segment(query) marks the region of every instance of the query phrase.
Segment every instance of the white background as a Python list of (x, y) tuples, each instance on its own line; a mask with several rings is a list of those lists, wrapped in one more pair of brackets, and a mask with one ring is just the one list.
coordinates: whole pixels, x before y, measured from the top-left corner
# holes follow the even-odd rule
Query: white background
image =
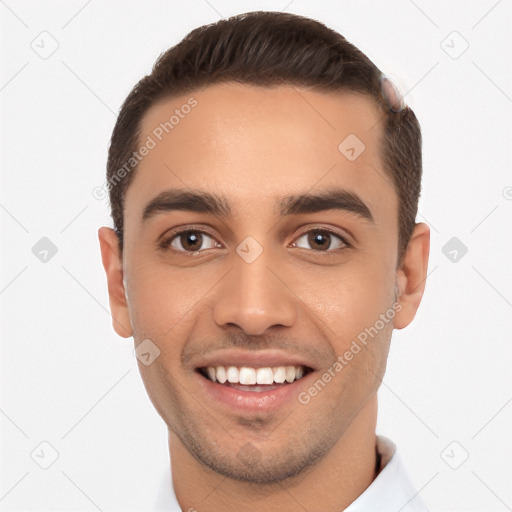
[[(2, 135), (0, 206), (2, 262), (0, 284), (2, 350), (0, 427), (2, 436), (0, 510), (142, 511), (152, 502), (162, 470), (168, 463), (166, 427), (148, 400), (133, 354), (133, 340), (120, 339), (111, 328), (106, 282), (100, 260), (97, 228), (111, 223), (107, 202), (93, 198), (92, 189), (103, 184), (108, 143), (120, 105), (134, 84), (149, 71), (156, 57), (195, 27), (235, 14), (253, 10), (282, 10), (314, 17), (340, 32), (397, 81), (421, 123), (424, 140), (424, 179), (418, 219), (431, 225), (432, 243), (426, 292), (416, 319), (406, 330), (394, 332), (387, 373), (380, 391), (378, 432), (392, 439), (398, 446), (414, 484), (431, 511), (512, 511), (512, 388), (511, 384), (512, 228), (511, 122), (512, 118), (511, 38), (512, 12), (510, 1), (449, 2), (420, 0), (313, 2), (299, 1), (100, 1), (34, 2), (0, 1), (1, 39), (0, 115)], [(44, 440), (60, 453), (55, 463), (45, 471), (29, 455)], [(30, 47), (44, 30), (58, 42), (57, 51), (44, 60)], [(48, 237), (59, 251), (45, 264), (31, 250), (42, 237)], [(455, 264), (441, 250), (455, 236), (469, 249)], [(467, 453), (469, 457), (457, 470), (450, 467), (461, 462)]]

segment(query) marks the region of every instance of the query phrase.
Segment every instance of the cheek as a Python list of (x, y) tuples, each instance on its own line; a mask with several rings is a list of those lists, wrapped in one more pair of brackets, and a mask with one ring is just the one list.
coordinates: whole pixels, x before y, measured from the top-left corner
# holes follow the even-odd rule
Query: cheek
[(324, 330), (333, 341), (334, 349), (341, 348), (354, 337), (366, 328), (371, 326), (393, 305), (394, 279), (394, 274), (384, 263), (376, 260), (370, 265), (363, 261), (354, 261), (336, 270), (331, 269), (328, 273), (305, 276), (301, 275), (302, 287), (301, 299), (316, 313), (316, 317), (330, 330)]
[(136, 339), (140, 336), (158, 339), (175, 338), (180, 340), (183, 330), (189, 329), (198, 311), (201, 307), (202, 301), (212, 284), (208, 285), (208, 279), (199, 279), (193, 274), (195, 269), (177, 269), (161, 263), (142, 263), (129, 266), (128, 293), (128, 304)]
[(147, 337), (155, 336), (164, 329), (166, 325), (168, 330), (175, 322), (175, 318), (179, 315), (180, 297), (184, 296), (178, 292), (175, 285), (164, 270), (156, 266), (147, 264), (139, 264), (129, 266), (127, 283), (128, 299), (128, 305), (135, 333), (139, 333)]

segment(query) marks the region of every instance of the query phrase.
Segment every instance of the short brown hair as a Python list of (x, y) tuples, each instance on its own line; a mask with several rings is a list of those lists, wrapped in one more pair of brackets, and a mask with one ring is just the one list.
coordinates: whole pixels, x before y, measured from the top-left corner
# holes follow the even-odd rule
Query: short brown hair
[(381, 108), (384, 135), (381, 148), (384, 169), (392, 181), (399, 199), (398, 229), (399, 233), (398, 260), (402, 260), (414, 227), (421, 187), (422, 164), (421, 151), (422, 142), (420, 126), (412, 110), (404, 105), (397, 109), (390, 105), (390, 95), (383, 94), (382, 81), (384, 75), (370, 59), (341, 35), (318, 21), (291, 13), (256, 11), (241, 14), (192, 30), (183, 40), (160, 55), (154, 65), (151, 73), (138, 82), (123, 103), (111, 137), (107, 167), (107, 175), (111, 212), (121, 251), (123, 246), (123, 210), (126, 191), (133, 177), (136, 167), (120, 180), (118, 171), (125, 165), (139, 145), (142, 118), (151, 106), (159, 99), (186, 94), (209, 85), (225, 82), (231, 82), (270, 87), (289, 84), (308, 87), (327, 92), (351, 90), (373, 97)]

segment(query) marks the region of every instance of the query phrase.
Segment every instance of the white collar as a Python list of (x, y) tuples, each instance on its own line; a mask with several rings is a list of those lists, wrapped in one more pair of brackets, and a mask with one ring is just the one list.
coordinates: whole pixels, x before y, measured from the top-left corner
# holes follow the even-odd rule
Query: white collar
[(381, 456), (380, 472), (367, 489), (343, 511), (346, 512), (428, 512), (428, 509), (417, 493), (414, 486), (409, 477), (403, 462), (395, 444), (388, 437), (377, 435), (376, 447)]
[[(417, 493), (409, 477), (395, 444), (385, 436), (376, 435), (376, 448), (381, 457), (380, 470), (377, 476), (367, 489), (343, 511), (347, 512), (428, 512), (428, 509)], [(172, 479), (169, 468), (165, 468), (158, 490), (157, 498), (154, 504), (153, 511), (182, 512), (177, 501), (172, 484)]]

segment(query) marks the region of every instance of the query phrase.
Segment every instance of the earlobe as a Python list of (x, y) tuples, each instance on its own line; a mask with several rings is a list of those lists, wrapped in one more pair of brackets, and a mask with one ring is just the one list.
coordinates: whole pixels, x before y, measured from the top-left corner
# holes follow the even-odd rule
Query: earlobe
[(120, 253), (118, 237), (116, 233), (113, 229), (106, 227), (101, 227), (98, 231), (102, 262), (107, 278), (110, 308), (112, 313), (113, 327), (116, 333), (122, 337), (127, 338), (133, 336), (133, 331), (130, 320), (128, 307), (123, 279), (123, 272), (122, 257)]
[(401, 329), (410, 324), (414, 317), (421, 301), (424, 291), (426, 282), (430, 245), (430, 230), (428, 225), (424, 223), (417, 223), (415, 227), (410, 239), (408, 246), (401, 265), (397, 272), (398, 301), (401, 306), (400, 312), (395, 315), (393, 323), (394, 328)]

